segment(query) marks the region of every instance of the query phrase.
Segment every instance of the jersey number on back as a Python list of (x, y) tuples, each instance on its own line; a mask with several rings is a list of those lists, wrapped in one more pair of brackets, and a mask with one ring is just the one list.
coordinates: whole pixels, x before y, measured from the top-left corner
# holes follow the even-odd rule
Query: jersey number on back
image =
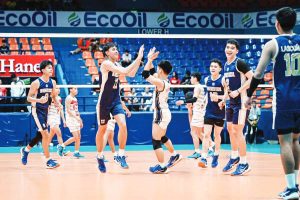
[(286, 77), (293, 76), (300, 76), (300, 53), (285, 53), (284, 55), (284, 59), (286, 63), (286, 68), (285, 75)]

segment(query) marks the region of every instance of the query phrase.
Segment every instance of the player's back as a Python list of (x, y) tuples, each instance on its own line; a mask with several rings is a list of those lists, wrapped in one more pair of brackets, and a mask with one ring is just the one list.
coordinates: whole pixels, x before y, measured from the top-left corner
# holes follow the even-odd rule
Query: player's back
[(300, 35), (284, 35), (278, 36), (275, 40), (277, 43), (277, 53), (274, 58), (274, 63), (273, 72), (274, 82), (273, 103), (273, 107), (274, 111), (281, 111), (296, 110), (300, 111)]
[(38, 78), (39, 84), (38, 92), (37, 93), (37, 97), (38, 99), (42, 97), (43, 96), (48, 96), (49, 100), (48, 102), (44, 103), (45, 104), (37, 103), (36, 102), (36, 107), (40, 109), (47, 110), (49, 106), (49, 102), (50, 100), (51, 102), (51, 98), (50, 96), (52, 92), (53, 88), (53, 83), (51, 77), (48, 82), (46, 82), (40, 78)]
[(153, 94), (154, 104), (154, 109), (156, 110), (167, 109), (169, 108), (168, 103), (168, 97), (170, 90), (170, 84), (169, 82), (164, 80), (164, 89), (161, 91), (159, 91), (156, 89)]
[[(119, 75), (110, 71), (106, 70), (101, 67), (99, 74), (99, 78), (100, 92), (99, 97), (102, 100), (100, 101), (101, 105), (109, 105), (115, 103), (120, 103), (120, 97), (119, 92), (120, 94), (119, 87)], [(117, 65), (117, 63), (114, 64)]]
[[(57, 104), (54, 99), (52, 99), (51, 104), (49, 106), (48, 116), (51, 117), (49, 116), (58, 117), (59, 119), (60, 115), (60, 110), (59, 106), (61, 106)], [(62, 102), (61, 97), (57, 96), (56, 98), (61, 104)]]

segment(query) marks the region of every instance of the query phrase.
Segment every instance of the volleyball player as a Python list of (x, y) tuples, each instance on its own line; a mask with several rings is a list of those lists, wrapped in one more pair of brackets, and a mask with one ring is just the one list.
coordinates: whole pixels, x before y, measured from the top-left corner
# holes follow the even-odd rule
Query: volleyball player
[(251, 100), (250, 98), (260, 82), (263, 78), (265, 69), (272, 59), (274, 60), (273, 71), (274, 82), (273, 101), (273, 127), (277, 132), (280, 144), (280, 150), (281, 160), (285, 175), (287, 184), (287, 188), (279, 194), (279, 197), (285, 199), (299, 199), (298, 188), (299, 163), (300, 159), (299, 143), (300, 123), (300, 36), (293, 33), (293, 29), (296, 23), (297, 15), (294, 9), (287, 7), (279, 9), (276, 13), (276, 19), (275, 26), (279, 36), (266, 43), (264, 47), (247, 95), (248, 96), (247, 103), (250, 104)]
[(36, 135), (26, 147), (22, 147), (20, 151), (21, 155), (21, 160), (23, 165), (26, 165), (29, 153), (32, 147), (36, 145), (42, 139), (42, 146), (46, 161), (46, 168), (51, 169), (55, 168), (60, 165), (50, 157), (49, 148), (49, 137), (47, 122), (48, 108), (51, 101), (51, 97), (50, 96), (53, 91), (53, 88), (56, 88), (56, 82), (50, 78), (53, 73), (53, 66), (52, 62), (48, 60), (45, 60), (40, 63), (40, 69), (42, 72), (42, 76), (37, 79), (31, 83), (30, 89), (27, 97), (27, 101), (32, 103), (32, 115), (37, 126), (38, 130)]
[(220, 73), (222, 69), (222, 64), (220, 60), (216, 59), (212, 59), (210, 65), (210, 71), (211, 75), (205, 78), (205, 83), (207, 91), (207, 102), (205, 115), (204, 120), (204, 127), (203, 148), (203, 152), (199, 161), (198, 166), (203, 168), (207, 167), (207, 158), (209, 143), (210, 138), (211, 140), (211, 132), (214, 127), (214, 134), (215, 150), (213, 155), (212, 160), (211, 166), (214, 168), (218, 166), (218, 161), (220, 149), (221, 142), (221, 138), (220, 134), (223, 129), (225, 114), (224, 102), (222, 100), (224, 99), (225, 79)]
[(52, 139), (56, 133), (58, 144), (60, 145), (57, 146), (57, 152), (59, 156), (64, 156), (68, 154), (70, 152), (63, 151), (61, 152), (58, 146), (63, 144), (63, 140), (62, 135), (60, 128), (61, 120), (61, 118), (63, 122), (63, 126), (66, 127), (66, 123), (63, 110), (63, 106), (61, 105), (62, 101), (60, 95), (59, 97), (60, 91), (59, 87), (56, 87), (53, 92), (56, 97), (57, 101), (61, 102), (58, 105), (54, 99), (54, 97), (52, 94), (52, 99), (51, 103), (49, 107), (48, 116), (48, 125), (50, 128), (49, 140), (49, 144), (51, 143)]
[(244, 104), (246, 99), (246, 91), (249, 87), (250, 82), (253, 75), (253, 73), (248, 65), (241, 59), (236, 56), (239, 51), (239, 44), (235, 39), (231, 39), (226, 42), (225, 52), (227, 60), (224, 67), (224, 75), (226, 82), (226, 91), (228, 92), (229, 100), (229, 105), (226, 109), (226, 114), (227, 128), (230, 136), (231, 146), (232, 150), (230, 159), (226, 165), (223, 169), (223, 172), (230, 172), (237, 164), (236, 170), (230, 175), (242, 175), (250, 171), (251, 169), (246, 159), (246, 143), (245, 138), (243, 134), (243, 130), (247, 117), (248, 113), (247, 109)]
[(60, 145), (59, 143), (58, 148), (58, 153), (61, 157), (63, 154), (63, 152), (66, 146), (74, 142), (75, 142), (75, 150), (73, 154), (73, 157), (78, 158), (84, 158), (84, 156), (79, 152), (81, 139), (81, 131), (80, 131), (83, 126), (83, 124), (78, 108), (78, 101), (76, 97), (78, 93), (78, 89), (76, 87), (72, 87), (70, 88), (69, 89), (70, 94), (66, 97), (65, 101), (66, 117), (66, 124), (70, 131), (73, 136)]
[(143, 57), (144, 46), (142, 45), (139, 50), (136, 60), (131, 63), (128, 67), (124, 68), (117, 62), (119, 58), (119, 53), (117, 47), (114, 43), (106, 43), (103, 48), (103, 52), (105, 56), (105, 59), (101, 65), (100, 69), (101, 73), (101, 77), (98, 78), (102, 80), (101, 81), (100, 92), (98, 102), (96, 108), (99, 115), (99, 120), (98, 124), (100, 124), (96, 135), (97, 157), (98, 164), (98, 168), (102, 173), (106, 173), (106, 167), (104, 161), (103, 148), (104, 150), (104, 135), (106, 131), (107, 127), (107, 123), (110, 118), (111, 113), (119, 126), (118, 140), (120, 148), (118, 154), (117, 159), (117, 163), (124, 169), (128, 169), (129, 167), (126, 161), (125, 153), (125, 149), (127, 138), (127, 129), (125, 117), (120, 98), (119, 83), (119, 75), (134, 76), (139, 68), (141, 61)]
[[(171, 141), (166, 135), (166, 131), (169, 124), (171, 120), (171, 113), (167, 102), (170, 89), (170, 84), (168, 81), (168, 75), (172, 70), (172, 66), (169, 61), (164, 60), (159, 63), (157, 69), (156, 76), (154, 76), (155, 70), (153, 64), (152, 65), (153, 60), (157, 58), (159, 52), (155, 52), (155, 48), (151, 48), (147, 56), (148, 60), (142, 74), (143, 78), (153, 85), (155, 85), (155, 91), (153, 95), (154, 118), (152, 126), (152, 138), (153, 148), (155, 152), (159, 164), (156, 165), (149, 168), (150, 172), (155, 173), (166, 173), (168, 168), (172, 167), (182, 159), (182, 156), (175, 151)], [(164, 157), (164, 153), (162, 147), (163, 143), (172, 154), (167, 164), (165, 162)]]

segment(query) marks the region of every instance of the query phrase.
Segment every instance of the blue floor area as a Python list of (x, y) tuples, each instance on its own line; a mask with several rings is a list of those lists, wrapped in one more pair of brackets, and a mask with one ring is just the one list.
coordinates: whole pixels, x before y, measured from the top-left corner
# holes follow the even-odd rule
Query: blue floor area
[[(275, 154), (279, 154), (280, 150), (279, 145), (275, 144), (255, 144), (251, 145), (247, 145), (247, 148), (248, 152), (266, 153)], [(153, 150), (152, 145), (129, 145), (126, 147), (126, 151), (149, 151)], [(20, 149), (20, 147), (0, 147), (0, 153), (19, 153)], [(193, 145), (187, 144), (189, 145), (174, 145), (175, 149), (178, 150), (189, 150), (193, 151), (194, 148)], [(94, 146), (81, 146), (79, 151), (86, 152), (96, 152), (96, 147)], [(42, 148), (43, 147), (39, 146), (38, 147), (34, 147), (31, 151), (32, 152), (42, 152)], [(229, 144), (222, 144), (221, 149), (227, 150), (231, 149)], [(74, 146), (69, 146), (68, 145), (67, 150), (73, 151), (74, 150)], [(50, 152), (54, 152), (56, 151), (56, 147), (50, 147)], [(106, 147), (105, 151), (109, 151), (109, 147)]]

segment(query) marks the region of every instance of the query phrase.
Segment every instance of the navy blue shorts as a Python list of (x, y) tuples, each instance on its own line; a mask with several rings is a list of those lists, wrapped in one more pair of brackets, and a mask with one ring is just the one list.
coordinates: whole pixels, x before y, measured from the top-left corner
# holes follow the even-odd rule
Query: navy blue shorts
[(222, 119), (213, 118), (205, 117), (204, 120), (204, 125), (210, 125), (214, 126), (214, 125), (219, 127), (223, 127), (224, 123), (224, 120)]
[(278, 134), (280, 135), (292, 133), (300, 133), (300, 111), (275, 111), (277, 112), (273, 112), (273, 129), (276, 129)]
[(226, 109), (226, 121), (228, 122), (232, 122), (232, 124), (234, 124), (245, 125), (247, 118), (249, 114), (249, 110), (245, 109), (247, 108), (242, 108), (240, 104), (235, 104), (237, 105), (231, 104)]
[(32, 115), (34, 119), (36, 125), (39, 131), (47, 130), (48, 125), (47, 124), (48, 109), (44, 109), (33, 107), (32, 108)]
[(125, 113), (122, 106), (121, 102), (120, 102), (111, 106), (107, 106), (103, 105), (100, 104), (99, 111), (98, 110), (99, 114), (100, 125), (106, 125), (107, 123), (111, 118), (110, 113), (113, 116), (120, 114), (125, 114)]

